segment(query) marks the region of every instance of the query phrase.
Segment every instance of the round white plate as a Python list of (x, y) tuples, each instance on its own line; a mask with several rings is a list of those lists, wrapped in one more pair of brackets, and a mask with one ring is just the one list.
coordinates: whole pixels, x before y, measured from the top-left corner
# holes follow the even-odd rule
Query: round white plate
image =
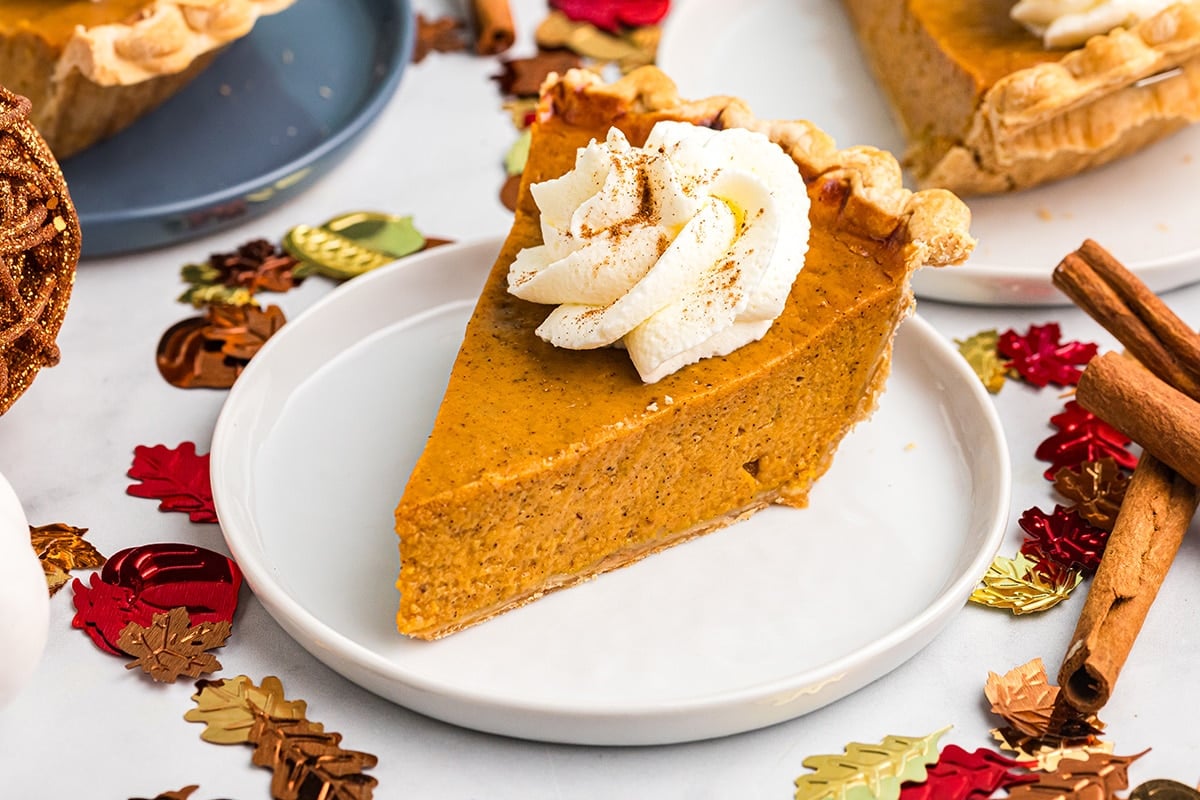
[[(1068, 304), (1069, 300), (1050, 283), (1051, 272), (1061, 258), (1089, 237), (1099, 241), (1159, 293), (1200, 280), (1200, 231), (1194, 212), (1200, 193), (1200, 126), (1193, 126), (1135, 155), (1091, 172), (1036, 189), (1006, 195), (968, 199), (978, 246), (966, 265), (951, 269), (921, 271), (914, 278), (915, 292), (927, 298), (974, 304)], [(724, 0), (678, 0), (667, 19), (657, 63), (676, 80), (684, 97), (731, 94), (745, 98), (760, 118), (808, 118), (832, 135), (841, 146), (868, 144), (900, 154), (905, 145), (886, 98), (873, 79), (839, 0), (743, 0), (734, 9)]]
[(765, 726), (812, 711), (891, 671), (927, 643), (963, 604), (998, 547), (1007, 520), (1010, 474), (1006, 446), (992, 403), (958, 354), (919, 317), (906, 321), (897, 340), (894, 372), (876, 415), (849, 436), (806, 510), (777, 508), (434, 643), (407, 640), (394, 630), (398, 557), (392, 513), (429, 432), (475, 297), (501, 244), (495, 240), (434, 249), (355, 279), (285, 326), (262, 350), (235, 384), (219, 417), (212, 446), (212, 481), (217, 510), (228, 544), (256, 595), (283, 627), (314, 655), (351, 680), (406, 707), (464, 726), (524, 738), (591, 744), (651, 744), (708, 738)]

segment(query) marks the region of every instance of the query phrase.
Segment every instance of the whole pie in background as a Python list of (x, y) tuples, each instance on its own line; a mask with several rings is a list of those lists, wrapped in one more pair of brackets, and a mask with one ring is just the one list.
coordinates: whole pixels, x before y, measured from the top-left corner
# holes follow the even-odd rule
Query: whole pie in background
[(896, 113), (909, 145), (904, 160), (921, 187), (946, 187), (961, 195), (996, 193), (1025, 188), (1070, 176), (1131, 154), (1200, 118), (1200, 2), (1177, 2), (1148, 17), (1086, 38), (1080, 46), (1046, 46), (1043, 39), (1012, 18), (1014, 0), (844, 0), (863, 50)]
[(58, 159), (63, 160), (123, 128), (173, 95), (203, 70), (225, 46), (250, 32), (259, 16), (281, 11), (296, 0), (0, 0), (0, 78), (10, 90), (32, 101), (32, 120)]

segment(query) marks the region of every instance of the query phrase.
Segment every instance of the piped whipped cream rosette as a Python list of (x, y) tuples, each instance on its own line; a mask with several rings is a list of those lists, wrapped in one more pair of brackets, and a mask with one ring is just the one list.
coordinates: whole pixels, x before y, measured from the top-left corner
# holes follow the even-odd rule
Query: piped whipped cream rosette
[(1084, 44), (1091, 36), (1105, 34), (1120, 26), (1129, 27), (1160, 12), (1179, 0), (1019, 0), (1010, 11), (1011, 17), (1041, 38), (1046, 48), (1073, 47)]
[(557, 306), (537, 330), (538, 336), (556, 346), (577, 350), (623, 345), (644, 382), (652, 383), (701, 358), (724, 355), (761, 338), (781, 312), (807, 252), (809, 197), (797, 166), (784, 151), (762, 134), (740, 129), (718, 131), (686, 123), (666, 121), (655, 124), (643, 147), (632, 147), (620, 130), (611, 129), (604, 143), (594, 141), (578, 151), (574, 169), (559, 178), (533, 185), (530, 190), (541, 212), (542, 245), (522, 250), (508, 271), (509, 292), (525, 300)]

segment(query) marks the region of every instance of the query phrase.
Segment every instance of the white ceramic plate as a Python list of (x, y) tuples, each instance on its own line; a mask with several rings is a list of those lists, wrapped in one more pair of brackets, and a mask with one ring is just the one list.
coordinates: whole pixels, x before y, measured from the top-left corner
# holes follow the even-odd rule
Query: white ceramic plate
[[(974, 304), (1065, 304), (1069, 302), (1050, 282), (1051, 271), (1061, 258), (1090, 236), (1115, 254), (1156, 291), (1164, 291), (1200, 280), (1200, 228), (1193, 213), (1200, 198), (1200, 126), (1194, 126), (1136, 155), (1071, 179), (1020, 193), (968, 200), (979, 245), (967, 264), (954, 269), (921, 271), (914, 279), (914, 288), (922, 297)], [(667, 18), (657, 63), (676, 80), (684, 97), (731, 93), (745, 98), (761, 118), (808, 118), (830, 133), (840, 145), (869, 144), (901, 154), (905, 145), (884, 97), (859, 51), (855, 36), (838, 0), (743, 0), (734, 7), (723, 0), (678, 0)]]
[(849, 436), (806, 510), (771, 508), (743, 522), (432, 644), (404, 639), (394, 629), (398, 559), (391, 514), (429, 431), (475, 297), (500, 246), (497, 241), (433, 249), (348, 283), (288, 325), (265, 346), (234, 386), (217, 423), (212, 450), (212, 488), (226, 539), (255, 593), (280, 624), (314, 655), (351, 680), (393, 701), (458, 725), (525, 738), (591, 744), (648, 744), (708, 738), (769, 725), (816, 709), (891, 671), (928, 642), (963, 604), (998, 547), (1007, 520), (1010, 476), (1006, 446), (992, 403), (956, 352), (919, 317), (906, 322), (897, 340), (894, 373), (876, 416)]

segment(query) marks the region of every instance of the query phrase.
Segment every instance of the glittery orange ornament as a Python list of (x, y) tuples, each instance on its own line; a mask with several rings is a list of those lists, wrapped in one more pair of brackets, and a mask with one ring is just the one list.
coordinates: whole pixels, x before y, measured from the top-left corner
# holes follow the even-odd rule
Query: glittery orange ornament
[(0, 415), (23, 393), (41, 368), (55, 365), (60, 359), (56, 339), (68, 304), (80, 250), (81, 237), (77, 218), (61, 170), (43, 139), (28, 120), (32, 105), (27, 99), (0, 87)]

